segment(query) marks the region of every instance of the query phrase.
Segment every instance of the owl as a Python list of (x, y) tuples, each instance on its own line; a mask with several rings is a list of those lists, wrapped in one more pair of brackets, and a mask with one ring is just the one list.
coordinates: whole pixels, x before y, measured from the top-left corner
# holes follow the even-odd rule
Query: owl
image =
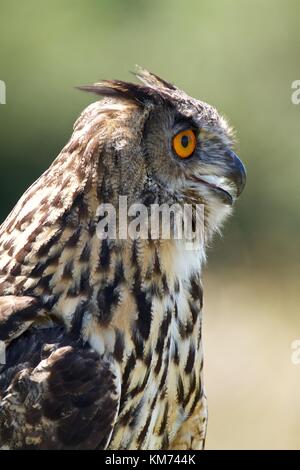
[[(0, 404), (0, 449), (202, 449), (205, 443), (207, 411), (203, 377), (201, 269), (205, 259), (205, 248), (228, 215), (244, 187), (246, 178), (244, 166), (234, 152), (232, 131), (213, 106), (192, 98), (172, 84), (145, 70), (139, 68), (136, 73), (141, 85), (119, 81), (105, 81), (81, 88), (102, 98), (87, 107), (76, 122), (71, 138), (54, 162), (24, 194), (0, 228)], [(117, 209), (121, 197), (129, 209), (124, 221), (132, 223), (132, 206), (145, 207), (144, 227), (151, 217), (151, 207), (190, 206), (202, 208), (200, 220), (193, 211), (190, 221), (194, 227), (199, 219), (202, 236), (188, 244), (186, 237), (161, 237), (161, 230), (154, 238), (148, 224), (145, 237), (139, 231), (133, 236), (98, 231), (111, 206), (115, 209), (115, 224), (125, 228)], [(170, 217), (171, 228), (179, 224)]]

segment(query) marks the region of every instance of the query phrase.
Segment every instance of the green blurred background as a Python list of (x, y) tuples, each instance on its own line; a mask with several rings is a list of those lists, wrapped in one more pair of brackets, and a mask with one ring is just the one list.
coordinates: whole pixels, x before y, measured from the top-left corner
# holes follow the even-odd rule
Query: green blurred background
[(237, 206), (235, 214), (210, 250), (209, 262), (205, 278), (205, 309), (204, 332), (206, 355), (205, 371), (210, 413), (207, 448), (300, 448), (300, 366), (291, 364), (291, 342), (300, 337), (299, 300), (299, 243), (300, 107), (291, 103), (291, 83), (300, 78), (300, 2), (296, 0), (150, 0), (67, 0), (29, 1), (0, 0), (0, 79), (7, 83), (7, 104), (0, 107), (0, 220), (4, 219), (25, 189), (45, 170), (69, 138), (74, 120), (85, 106), (95, 98), (74, 90), (73, 86), (90, 83), (102, 78), (132, 79), (129, 72), (137, 63), (175, 83), (190, 94), (214, 105), (228, 118), (236, 130), (238, 139), (237, 152), (247, 166), (249, 183)]

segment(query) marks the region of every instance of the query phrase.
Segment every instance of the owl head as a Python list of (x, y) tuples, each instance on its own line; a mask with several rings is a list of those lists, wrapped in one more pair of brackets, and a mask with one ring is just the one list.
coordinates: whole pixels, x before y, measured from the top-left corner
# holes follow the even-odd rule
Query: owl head
[(244, 188), (246, 179), (245, 169), (242, 163), (232, 150), (233, 143), (232, 132), (224, 118), (220, 116), (214, 107), (191, 97), (170, 83), (147, 71), (139, 68), (135, 74), (143, 84), (136, 84), (119, 81), (103, 81), (90, 86), (81, 86), (79, 89), (100, 95), (105, 98), (89, 106), (83, 113), (75, 125), (75, 133), (87, 141), (87, 145), (91, 145), (94, 140), (100, 148), (98, 172), (101, 182), (101, 197), (108, 202), (113, 202), (116, 196), (121, 194), (127, 196), (130, 203), (140, 203), (148, 205), (156, 203), (196, 203), (204, 205), (205, 215), (205, 226), (208, 233), (213, 233), (231, 211), (233, 204)]

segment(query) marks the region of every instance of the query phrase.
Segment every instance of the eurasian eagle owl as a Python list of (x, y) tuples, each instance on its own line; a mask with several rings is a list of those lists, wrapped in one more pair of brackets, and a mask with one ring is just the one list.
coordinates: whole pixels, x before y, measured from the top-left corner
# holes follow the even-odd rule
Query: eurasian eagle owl
[[(144, 70), (137, 70), (141, 85), (117, 81), (105, 81), (81, 88), (105, 97), (87, 107), (77, 121), (70, 140), (48, 170), (26, 191), (0, 229), (0, 345), (6, 362), (0, 368), (0, 447), (14, 449), (24, 448), (43, 449), (200, 449), (204, 445), (207, 413), (202, 376), (201, 310), (202, 306), (201, 268), (205, 255), (205, 246), (228, 214), (245, 185), (245, 168), (232, 150), (231, 132), (226, 122), (212, 106), (190, 97), (173, 85)], [(180, 207), (197, 204), (203, 208), (203, 240), (192, 251), (186, 248), (185, 239), (140, 237), (100, 237), (97, 228), (103, 217), (98, 210), (101, 204), (117, 205), (121, 195), (131, 208), (136, 203), (145, 207), (175, 204)]]

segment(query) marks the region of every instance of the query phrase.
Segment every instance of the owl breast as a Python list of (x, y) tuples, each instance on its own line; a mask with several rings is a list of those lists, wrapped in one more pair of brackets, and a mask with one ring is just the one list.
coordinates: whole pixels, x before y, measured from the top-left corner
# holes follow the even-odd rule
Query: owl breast
[[(167, 449), (171, 447), (181, 426), (200, 404), (203, 398), (202, 377), (203, 361), (201, 339), (201, 317), (202, 293), (199, 278), (192, 265), (191, 270), (186, 270), (180, 273), (178, 269), (174, 271), (174, 263), (179, 266), (181, 257), (172, 250), (159, 250), (157, 260), (154, 253), (149, 253), (149, 247), (140, 250), (137, 263), (144, 267), (138, 272), (141, 279), (139, 287), (145, 295), (144, 299), (139, 298), (141, 292), (130, 289), (123, 296), (123, 302), (136, 304), (140, 310), (132, 319), (132, 325), (125, 337), (124, 354), (122, 365), (122, 393), (119, 414), (110, 445), (110, 449)], [(149, 263), (150, 258), (153, 262), (151, 275), (145, 268)], [(203, 416), (207, 412), (203, 406)], [(142, 321), (148, 323), (147, 329)]]
[(186, 337), (183, 342), (179, 340), (176, 319), (170, 321), (167, 335), (162, 327), (162, 334), (157, 338), (157, 346), (153, 351), (151, 358), (147, 357), (136, 359), (136, 351), (132, 351), (125, 365), (122, 388), (123, 392), (119, 415), (115, 428), (110, 446), (111, 449), (169, 449), (176, 436), (177, 432), (185, 420), (190, 416), (201, 401), (203, 392), (201, 383), (202, 357), (202, 350), (197, 347), (199, 329), (198, 324), (195, 329), (198, 333), (192, 334), (181, 331)]

